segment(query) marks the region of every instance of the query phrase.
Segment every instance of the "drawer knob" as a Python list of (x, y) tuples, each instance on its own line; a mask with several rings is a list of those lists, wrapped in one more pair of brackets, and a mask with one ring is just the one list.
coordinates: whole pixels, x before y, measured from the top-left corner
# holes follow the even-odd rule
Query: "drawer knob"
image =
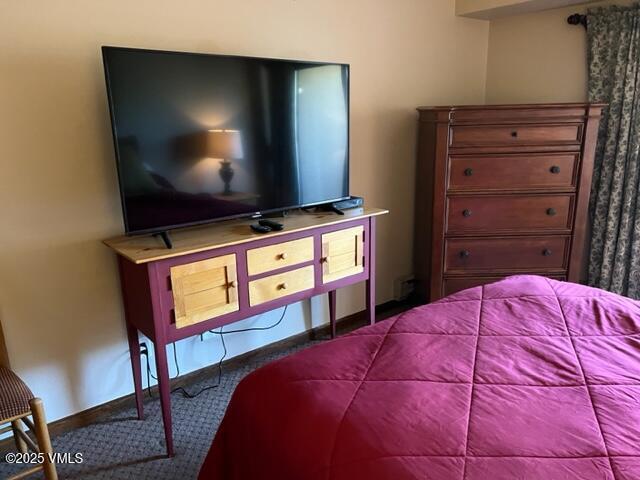
[(516, 131), (511, 131), (511, 137), (516, 138), (518, 137), (518, 132)]
[(467, 250), (461, 250), (459, 254), (461, 258), (468, 258), (470, 256), (470, 252)]
[(550, 256), (552, 255), (552, 251), (550, 249), (546, 248), (545, 248), (542, 253), (544, 257), (545, 256)]
[(286, 252), (284, 252), (279, 254), (278, 259), (279, 259), (283, 260), (287, 258), (287, 256), (288, 256)]
[(286, 284), (288, 283), (284, 282), (278, 285), (278, 289), (282, 290), (286, 290), (288, 285)]
[(556, 174), (560, 173), (561, 170), (559, 166), (554, 165), (554, 166), (551, 167), (550, 170), (551, 173)]
[(547, 215), (552, 216), (556, 215), (556, 209), (552, 208), (548, 208), (546, 211), (546, 213)]
[(464, 217), (470, 217), (472, 215), (472, 211), (468, 210), (469, 209), (464, 209), (462, 213)]
[(464, 175), (467, 176), (472, 176), (473, 174), (473, 169), (471, 168), (466, 168), (464, 171)]
[(228, 288), (236, 288), (237, 286), (237, 282), (234, 280), (228, 283)]

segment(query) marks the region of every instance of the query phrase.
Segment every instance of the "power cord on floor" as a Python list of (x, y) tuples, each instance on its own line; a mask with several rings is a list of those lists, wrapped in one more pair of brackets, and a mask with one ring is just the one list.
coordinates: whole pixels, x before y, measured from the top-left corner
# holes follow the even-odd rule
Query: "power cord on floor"
[[(217, 365), (218, 374), (216, 383), (212, 385), (206, 386), (195, 393), (191, 393), (183, 387), (177, 387), (170, 391), (174, 393), (180, 392), (184, 398), (192, 399), (198, 397), (201, 393), (219, 387), (221, 383), (222, 373), (222, 364), (228, 353), (224, 337), (224, 333), (229, 333), (223, 331), (221, 326), (219, 332), (212, 332), (219, 334), (223, 348), (223, 354)], [(180, 372), (177, 357), (175, 342), (173, 343), (174, 359), (177, 373), (175, 378), (177, 378)]]
[[(222, 364), (228, 353), (225, 340), (223, 335), (253, 331), (262, 331), (271, 329), (276, 327), (284, 320), (288, 306), (285, 306), (281, 315), (278, 321), (271, 325), (263, 327), (252, 327), (241, 329), (223, 331), (223, 327), (220, 327), (219, 331), (209, 329), (209, 333), (215, 334), (220, 336), (221, 342), (223, 349), (223, 354), (217, 365), (218, 374), (217, 383), (204, 387), (195, 393), (191, 393), (183, 387), (177, 387), (171, 390), (171, 393), (181, 393), (183, 397), (190, 399), (195, 398), (205, 391), (219, 387), (221, 383), (222, 373)], [(145, 345), (141, 354), (145, 356), (146, 360), (147, 384), (147, 390), (150, 398), (154, 398), (151, 391), (150, 379), (152, 378), (157, 381), (157, 377), (152, 374), (148, 352)], [(173, 349), (173, 354), (176, 372), (175, 378), (179, 377), (180, 372), (175, 342), (172, 343)], [(201, 334), (201, 340), (203, 339)]]

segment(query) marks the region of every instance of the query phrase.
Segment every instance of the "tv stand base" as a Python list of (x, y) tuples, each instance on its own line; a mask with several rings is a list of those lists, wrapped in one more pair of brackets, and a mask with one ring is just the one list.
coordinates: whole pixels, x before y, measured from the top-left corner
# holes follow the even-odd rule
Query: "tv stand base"
[(162, 231), (153, 234), (153, 237), (157, 237), (160, 236), (167, 249), (172, 249), (173, 245), (170, 237), (168, 231)]

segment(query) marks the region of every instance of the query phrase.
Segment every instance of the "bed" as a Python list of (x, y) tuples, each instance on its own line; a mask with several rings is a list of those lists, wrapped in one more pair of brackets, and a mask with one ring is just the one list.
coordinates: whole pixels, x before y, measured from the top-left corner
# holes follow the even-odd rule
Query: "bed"
[(640, 480), (640, 302), (588, 287), (532, 276), (515, 276), (496, 283), (469, 289), (279, 360), (252, 372), (238, 386), (200, 472), (199, 479), (314, 479), (543, 480)]

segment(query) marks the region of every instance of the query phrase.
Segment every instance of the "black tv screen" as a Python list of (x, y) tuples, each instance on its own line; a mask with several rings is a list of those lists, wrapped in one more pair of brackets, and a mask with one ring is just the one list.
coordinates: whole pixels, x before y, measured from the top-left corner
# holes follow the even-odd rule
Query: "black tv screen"
[(342, 64), (157, 51), (112, 47), (102, 47), (126, 233), (151, 232), (223, 219), (326, 203), (349, 197), (349, 66)]

